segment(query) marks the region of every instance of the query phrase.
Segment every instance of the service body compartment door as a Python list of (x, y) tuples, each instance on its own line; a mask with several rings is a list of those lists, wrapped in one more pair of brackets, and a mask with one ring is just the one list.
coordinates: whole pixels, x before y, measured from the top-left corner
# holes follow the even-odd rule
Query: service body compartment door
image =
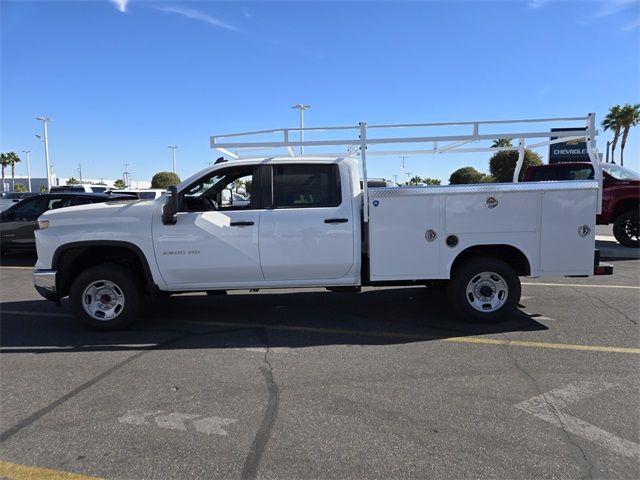
[(354, 217), (349, 188), (340, 181), (340, 168), (347, 168), (336, 164), (287, 164), (272, 166), (272, 207), (263, 211), (261, 215), (259, 248), (262, 270), (266, 281), (310, 280), (330, 280), (344, 278), (354, 265)]
[(597, 204), (597, 189), (580, 189), (549, 191), (542, 192), (542, 206), (540, 272), (546, 275), (593, 275), (594, 263), (595, 235), (595, 220)]
[(428, 279), (439, 273), (439, 261), (442, 238), (441, 212), (443, 208), (441, 195), (421, 195), (391, 196), (392, 190), (388, 190), (382, 195), (382, 190), (378, 196), (375, 189), (371, 189), (369, 207), (370, 216), (369, 229), (369, 240), (370, 273), (372, 281), (414, 279)]

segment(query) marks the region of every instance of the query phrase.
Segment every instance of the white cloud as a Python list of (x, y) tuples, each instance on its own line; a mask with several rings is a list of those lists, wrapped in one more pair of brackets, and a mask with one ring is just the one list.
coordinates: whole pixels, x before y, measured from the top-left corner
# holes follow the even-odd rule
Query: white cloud
[(245, 7), (244, 6), (242, 10), (244, 17), (249, 18), (252, 16), (249, 10)]
[(640, 19), (637, 19), (633, 22), (628, 24), (622, 28), (621, 27), (621, 31), (625, 32), (633, 30), (640, 27)]
[(129, 2), (129, 0), (110, 0), (116, 7), (121, 13), (125, 13)]
[(601, 4), (601, 8), (593, 16), (597, 18), (613, 15), (629, 7), (634, 5), (638, 6), (638, 0), (608, 0), (604, 2), (598, 2)]
[(224, 22), (205, 13), (195, 9), (170, 6), (158, 6), (157, 9), (164, 12), (177, 14), (187, 18), (202, 21), (214, 26), (236, 32), (240, 32), (240, 29), (234, 26)]
[(549, 3), (552, 0), (530, 0), (528, 4), (529, 8), (532, 9), (537, 9), (542, 7)]

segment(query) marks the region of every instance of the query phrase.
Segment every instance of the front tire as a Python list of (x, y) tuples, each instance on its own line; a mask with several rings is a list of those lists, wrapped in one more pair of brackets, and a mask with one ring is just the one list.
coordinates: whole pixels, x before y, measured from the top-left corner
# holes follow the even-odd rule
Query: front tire
[(71, 309), (75, 317), (85, 324), (97, 329), (106, 330), (112, 330), (124, 328), (130, 325), (136, 318), (142, 302), (143, 294), (141, 288), (136, 282), (136, 276), (129, 270), (119, 265), (113, 264), (102, 264), (90, 268), (79, 275), (72, 284), (69, 295)]
[(468, 320), (476, 322), (495, 322), (505, 320), (514, 313), (520, 300), (521, 292), (521, 285), (518, 275), (510, 265), (501, 260), (489, 257), (476, 257), (466, 261), (456, 269), (448, 286), (448, 297), (451, 305), (458, 315)]
[(622, 246), (638, 248), (640, 246), (639, 233), (639, 210), (633, 209), (625, 212), (618, 216), (615, 221), (613, 227), (613, 233), (616, 239)]

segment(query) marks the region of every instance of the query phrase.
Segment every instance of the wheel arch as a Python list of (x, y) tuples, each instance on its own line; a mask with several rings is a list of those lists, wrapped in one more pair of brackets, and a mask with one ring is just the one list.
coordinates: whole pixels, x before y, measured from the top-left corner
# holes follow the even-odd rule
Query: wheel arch
[(503, 261), (513, 267), (518, 276), (526, 276), (531, 275), (531, 262), (527, 255), (519, 248), (509, 244), (487, 244), (485, 245), (476, 245), (468, 247), (460, 252), (453, 260), (450, 265), (449, 270), (450, 277), (452, 277), (456, 270), (461, 265), (468, 259), (476, 257), (492, 257)]
[(103, 241), (82, 241), (65, 244), (57, 248), (52, 258), (52, 268), (58, 272), (56, 280), (56, 290), (60, 299), (68, 294), (73, 279), (83, 270), (102, 263), (115, 263), (122, 264), (132, 269), (143, 283), (144, 289), (150, 293), (157, 289), (148, 261), (140, 247), (130, 242), (113, 240)]
[(618, 201), (615, 205), (611, 217), (611, 222), (615, 222), (618, 216), (629, 210), (636, 209), (640, 208), (640, 198), (627, 198)]

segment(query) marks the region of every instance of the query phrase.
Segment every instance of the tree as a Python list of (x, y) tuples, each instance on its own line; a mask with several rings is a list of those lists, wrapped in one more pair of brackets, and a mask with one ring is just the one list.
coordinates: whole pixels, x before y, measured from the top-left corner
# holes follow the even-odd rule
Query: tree
[(474, 167), (468, 166), (459, 169), (453, 172), (449, 179), (449, 185), (462, 184), (469, 184), (484, 183), (483, 180), (486, 176), (486, 175), (478, 171)]
[(237, 179), (233, 181), (231, 185), (232, 190), (236, 189), (235, 190), (235, 192), (238, 193), (238, 190), (242, 187), (244, 186), (244, 182), (242, 180), (238, 179)]
[(80, 181), (73, 177), (71, 177), (66, 181), (66, 185), (79, 185), (80, 183)]
[(15, 183), (14, 190), (16, 192), (27, 192), (28, 190), (26, 185), (21, 183), (17, 183), (16, 185)]
[[(489, 161), (489, 168), (492, 175), (496, 182), (505, 183), (512, 182), (517, 161), (520, 153), (516, 151), (501, 151), (494, 154)], [(542, 161), (541, 156), (530, 150), (525, 150), (523, 165), (520, 171), (519, 177), (519, 181), (521, 181), (528, 167), (533, 166), (541, 165)]]
[(246, 196), (251, 194), (252, 180), (246, 180), (244, 184)]
[(441, 181), (437, 179), (430, 178), (417, 176), (413, 176), (409, 181), (404, 184), (405, 185), (411, 186), (426, 185), (440, 185)]
[(613, 130), (612, 151), (611, 163), (615, 163), (615, 151), (619, 135), (620, 135), (621, 125), (619, 120), (621, 109), (620, 105), (616, 105), (611, 107), (610, 108), (609, 113), (605, 117), (601, 124), (604, 130), (604, 131)]
[(21, 162), (20, 157), (14, 152), (0, 154), (0, 159), (2, 171), (2, 181), (3, 189), (4, 191), (5, 177), (5, 169), (8, 165), (11, 167), (12, 185), (12, 190), (15, 184), (15, 165)]
[(176, 173), (172, 172), (162, 171), (164, 172), (159, 172), (154, 175), (151, 182), (151, 188), (165, 189), (172, 185), (176, 185), (180, 183), (180, 179)]
[(0, 155), (1, 172), (2, 180), (2, 187), (3, 193), (5, 190), (5, 170), (8, 165), (9, 167), (9, 159), (8, 154), (2, 153)]
[(113, 185), (115, 189), (125, 189), (126, 187), (126, 185), (123, 179), (119, 179), (115, 180)]
[(624, 166), (624, 150), (626, 142), (630, 129), (635, 126), (640, 122), (640, 104), (631, 105), (626, 103), (620, 110), (618, 120), (619, 127), (623, 130), (621, 143), (620, 156), (620, 165)]
[(501, 138), (503, 139), (498, 139), (493, 142), (491, 148), (506, 147), (512, 147), (512, 143), (511, 139), (505, 138)]
[(47, 187), (46, 185), (42, 185), (41, 187), (40, 185), (39, 192), (42, 193), (47, 193)]
[(441, 185), (441, 180), (432, 178), (424, 177), (423, 176), (422, 181), (423, 183), (430, 186)]

